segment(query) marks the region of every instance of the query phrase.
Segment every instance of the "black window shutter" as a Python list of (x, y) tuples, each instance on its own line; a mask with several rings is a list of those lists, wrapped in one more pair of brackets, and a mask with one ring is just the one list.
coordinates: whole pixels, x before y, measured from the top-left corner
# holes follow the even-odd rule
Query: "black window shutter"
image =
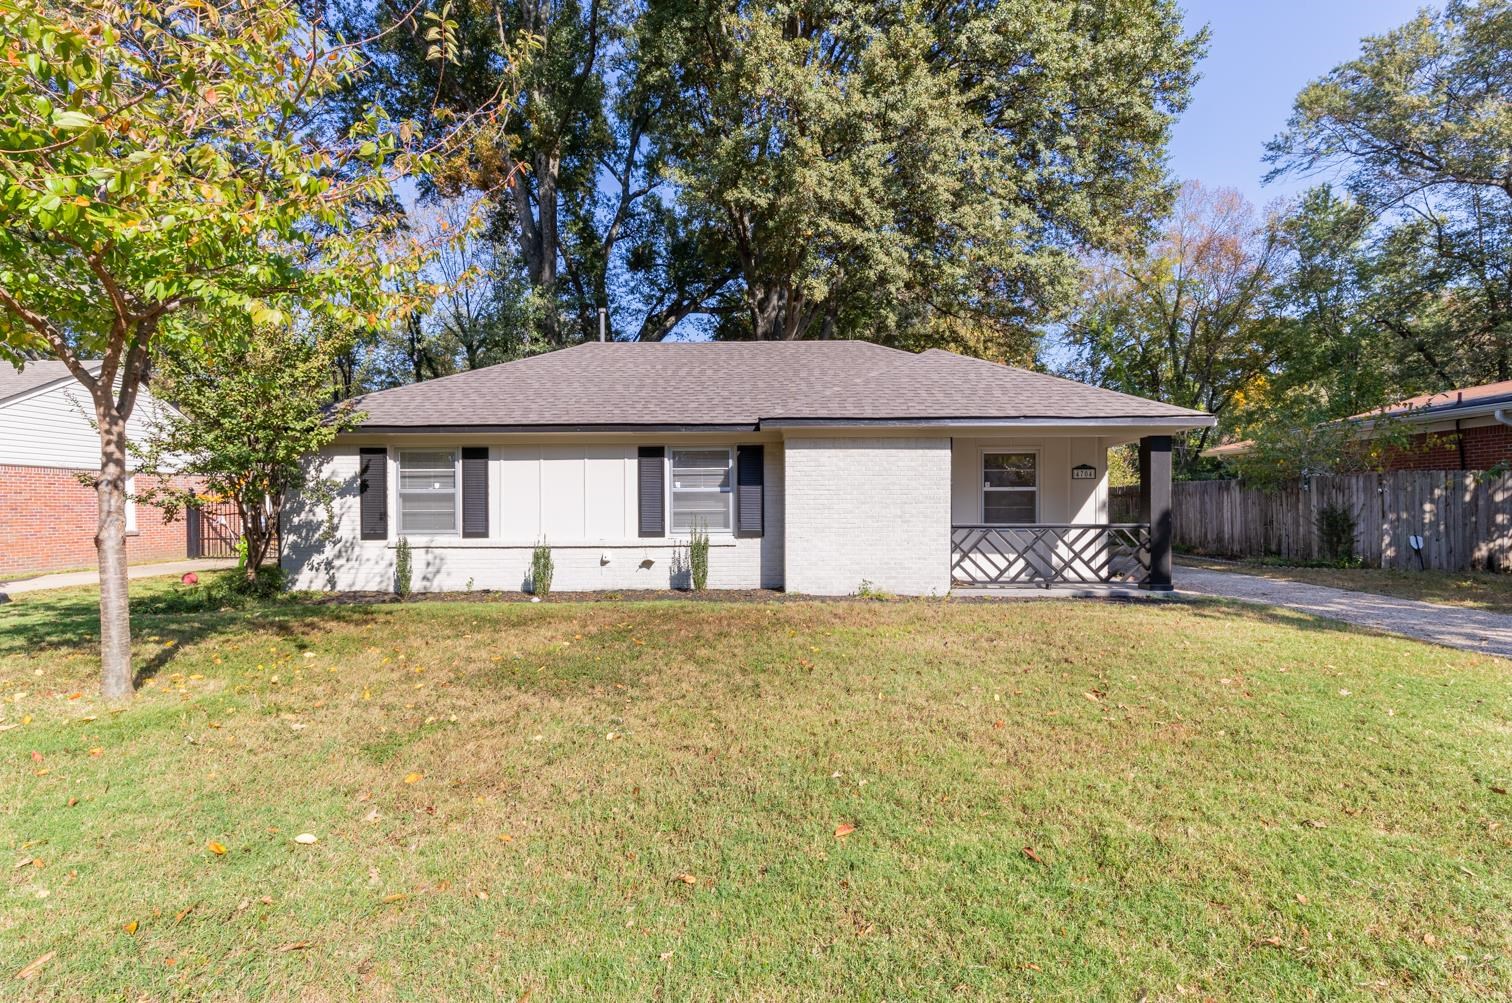
[(764, 447), (760, 445), (740, 445), (737, 451), (737, 530), (744, 535), (762, 536), (763, 532), (763, 501)]
[(483, 538), (488, 536), (489, 525), (488, 472), (488, 449), (484, 447), (464, 447), (462, 453), (462, 536), (469, 538)]
[(665, 448), (659, 447), (638, 447), (638, 481), (639, 537), (661, 537), (665, 535)]
[(387, 450), (383, 447), (364, 447), (359, 450), (360, 463), (359, 478), (360, 513), (360, 538), (364, 540), (384, 540), (388, 539), (387, 516)]

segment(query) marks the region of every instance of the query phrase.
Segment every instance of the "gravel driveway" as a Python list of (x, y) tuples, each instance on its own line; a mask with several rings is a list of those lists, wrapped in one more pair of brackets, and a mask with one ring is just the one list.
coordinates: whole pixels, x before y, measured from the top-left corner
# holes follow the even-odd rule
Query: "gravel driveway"
[(1296, 610), (1433, 643), (1483, 653), (1512, 657), (1512, 615), (1391, 597), (1224, 571), (1177, 567), (1174, 581), (1179, 592), (1264, 603)]

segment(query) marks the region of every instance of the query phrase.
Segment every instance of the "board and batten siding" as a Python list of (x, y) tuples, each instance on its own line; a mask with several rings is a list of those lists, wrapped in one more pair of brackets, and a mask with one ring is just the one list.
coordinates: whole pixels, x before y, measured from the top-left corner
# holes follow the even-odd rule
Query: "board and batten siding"
[[(588, 443), (489, 446), (489, 535), (485, 538), (411, 537), (415, 591), (459, 591), (469, 588), (517, 591), (526, 586), (532, 549), (539, 539), (553, 549), (555, 591), (658, 589), (687, 585), (687, 575), (673, 559), (687, 541), (670, 537), (639, 537), (637, 487), (638, 443)], [(313, 474), (336, 484), (329, 527), (324, 506), (310, 499), (293, 498), (285, 511), (283, 563), (293, 589), (388, 592), (394, 588), (394, 547), (396, 540), (397, 469), (388, 470), (389, 540), (360, 540), (357, 447), (335, 447), (311, 461)], [(764, 470), (765, 527), (762, 536), (714, 535), (711, 539), (709, 587), (719, 589), (779, 587), (783, 584), (783, 451), (780, 443), (766, 443)], [(734, 446), (733, 441), (678, 444)], [(396, 463), (397, 447), (390, 452), (390, 464)]]
[[(93, 424), (94, 412), (88, 391), (71, 379), (21, 396), (0, 406), (0, 465), (46, 467), (79, 470), (97, 470), (100, 465), (100, 449), (98, 433)], [(128, 438), (133, 443), (144, 443), (163, 405), (143, 387), (126, 427)]]
[[(1027, 452), (1038, 454), (1038, 523), (1094, 524), (1108, 522), (1107, 440), (1099, 437), (1043, 436), (977, 438), (957, 437), (952, 440), (952, 523), (956, 525), (982, 523), (983, 452)], [(1072, 480), (1072, 467), (1083, 464), (1091, 466), (1097, 471), (1094, 479)]]

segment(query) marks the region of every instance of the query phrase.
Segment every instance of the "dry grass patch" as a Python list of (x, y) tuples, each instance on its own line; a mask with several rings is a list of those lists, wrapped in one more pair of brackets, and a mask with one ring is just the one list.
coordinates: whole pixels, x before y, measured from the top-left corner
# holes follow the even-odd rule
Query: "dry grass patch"
[[(1353, 631), (1298, 615), (1225, 605), (858, 603), (427, 604), (324, 608), (297, 600), (228, 610), (203, 610), (171, 586), (150, 584), (137, 605), (145, 686), (133, 706), (116, 714), (92, 703), (91, 593), (41, 594), (0, 610), (0, 753), (6, 765), (0, 832), (11, 867), (0, 917), (0, 979), (7, 996), (274, 999), (712, 999), (1295, 998), (1484, 998), (1510, 983), (1509, 797), (1495, 792), (1512, 780), (1507, 663)], [(14, 974), (52, 952), (29, 979)]]

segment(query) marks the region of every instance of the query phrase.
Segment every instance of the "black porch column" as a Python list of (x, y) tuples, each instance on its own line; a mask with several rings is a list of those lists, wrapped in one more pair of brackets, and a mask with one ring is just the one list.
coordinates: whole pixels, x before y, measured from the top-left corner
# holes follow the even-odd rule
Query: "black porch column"
[(1141, 437), (1139, 452), (1140, 478), (1140, 519), (1150, 527), (1150, 571), (1143, 588), (1167, 592), (1172, 589), (1172, 474), (1171, 437), (1167, 435)]

